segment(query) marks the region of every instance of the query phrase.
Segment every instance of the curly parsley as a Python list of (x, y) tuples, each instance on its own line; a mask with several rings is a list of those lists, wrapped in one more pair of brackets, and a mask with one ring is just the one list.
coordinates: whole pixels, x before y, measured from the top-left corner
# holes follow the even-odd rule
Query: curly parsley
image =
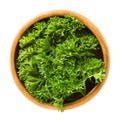
[[(104, 63), (102, 59), (96, 57), (95, 52), (100, 50), (100, 46), (98, 41), (91, 31), (81, 22), (74, 17), (69, 15), (63, 17), (55, 16), (37, 22), (30, 27), (22, 36), (19, 41), (19, 49), (16, 61), (16, 67), (19, 78), (28, 92), (40, 102), (44, 102), (49, 103), (54, 106), (58, 108), (58, 110), (63, 111), (64, 109), (64, 103), (71, 102), (84, 96), (97, 84), (101, 82), (105, 75)], [(89, 91), (89, 83), (92, 87)]]

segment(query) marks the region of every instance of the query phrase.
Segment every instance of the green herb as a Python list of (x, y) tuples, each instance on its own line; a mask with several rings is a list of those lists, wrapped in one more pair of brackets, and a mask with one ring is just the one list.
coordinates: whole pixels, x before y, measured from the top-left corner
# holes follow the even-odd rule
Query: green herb
[(94, 86), (102, 81), (105, 75), (104, 62), (96, 57), (95, 52), (100, 50), (98, 41), (91, 31), (81, 22), (72, 16), (67, 15), (63, 17), (55, 16), (39, 21), (34, 24), (24, 33), (19, 41), (19, 50), (18, 55), (16, 61), (16, 67), (19, 78), (28, 92), (40, 102), (44, 102), (49, 103), (54, 106), (58, 108), (58, 110), (63, 111), (64, 109), (64, 103), (73, 101), (76, 93), (77, 96), (83, 97), (89, 92), (87, 86), (87, 81), (91, 82), (93, 86)]

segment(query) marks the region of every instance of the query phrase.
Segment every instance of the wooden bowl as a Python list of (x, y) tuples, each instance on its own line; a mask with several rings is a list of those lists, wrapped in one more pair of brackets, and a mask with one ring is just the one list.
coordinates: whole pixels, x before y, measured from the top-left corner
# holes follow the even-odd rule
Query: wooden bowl
[(29, 21), (22, 27), (16, 36), (13, 43), (11, 50), (11, 56), (10, 61), (12, 74), (15, 82), (20, 91), (31, 101), (36, 104), (43, 107), (51, 109), (56, 109), (56, 108), (47, 103), (40, 103), (33, 97), (32, 97), (24, 87), (20, 81), (18, 77), (16, 72), (15, 61), (16, 53), (18, 42), (21, 37), (26, 30), (33, 24), (36, 22), (49, 17), (54, 16), (72, 15), (74, 15), (76, 18), (77, 19), (84, 23), (85, 25), (86, 26), (91, 30), (98, 40), (101, 47), (102, 52), (103, 56), (104, 65), (106, 70), (106, 76), (102, 83), (97, 84), (87, 95), (73, 102), (64, 104), (64, 109), (71, 109), (75, 107), (79, 106), (85, 103), (95, 96), (97, 94), (104, 84), (106, 80), (108, 74), (109, 68), (109, 53), (108, 48), (104, 39), (104, 38), (100, 32), (95, 26), (95, 25), (88, 20), (88, 19), (81, 15), (77, 13), (71, 11), (61, 10), (52, 10), (54, 11), (50, 11), (40, 14)]

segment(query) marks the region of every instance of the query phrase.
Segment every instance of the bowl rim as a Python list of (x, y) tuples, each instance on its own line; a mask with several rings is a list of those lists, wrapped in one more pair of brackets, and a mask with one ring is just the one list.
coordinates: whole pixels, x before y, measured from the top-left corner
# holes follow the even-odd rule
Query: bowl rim
[(11, 74), (12, 72), (13, 79), (16, 85), (19, 89), (24, 95), (27, 98), (32, 102), (42, 107), (50, 109), (58, 109), (52, 106), (48, 103), (39, 103), (35, 98), (31, 96), (23, 86), (18, 77), (16, 72), (15, 63), (15, 54), (17, 45), (20, 38), (25, 31), (32, 25), (36, 22), (49, 17), (54, 16), (72, 15), (76, 17), (76, 19), (80, 20), (86, 26), (91, 30), (96, 37), (101, 47), (103, 55), (103, 57), (105, 65), (104, 64), (106, 71), (106, 75), (102, 82), (95, 86), (88, 94), (81, 98), (75, 101), (70, 103), (64, 104), (64, 109), (71, 109), (76, 107), (82, 105), (92, 99), (100, 90), (104, 84), (107, 78), (109, 71), (110, 63), (110, 59), (109, 50), (106, 42), (103, 36), (99, 30), (92, 22), (82, 15), (78, 13), (68, 10), (49, 10), (51, 11), (44, 12), (37, 15), (24, 24), (18, 32), (14, 39), (11, 49), (10, 60)]

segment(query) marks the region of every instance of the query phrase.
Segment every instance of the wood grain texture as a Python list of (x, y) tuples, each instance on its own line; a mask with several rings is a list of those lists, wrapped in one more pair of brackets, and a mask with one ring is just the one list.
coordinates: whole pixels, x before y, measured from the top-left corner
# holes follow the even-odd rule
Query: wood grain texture
[(96, 95), (103, 86), (107, 78), (109, 70), (110, 65), (110, 61), (109, 52), (107, 45), (104, 38), (96, 26), (90, 21), (82, 15), (79, 14), (72, 11), (62, 10), (52, 10), (54, 11), (49, 11), (38, 15), (33, 18), (24, 25), (20, 30), (16, 36), (12, 45), (11, 50), (10, 62), (11, 68), (11, 72), (13, 76), (15, 83), (19, 89), (29, 100), (38, 105), (45, 108), (52, 109), (57, 109), (49, 104), (45, 103), (39, 103), (36, 99), (31, 96), (23, 86), (20, 81), (17, 75), (15, 65), (15, 56), (17, 48), (18, 42), (23, 33), (33, 24), (36, 22), (49, 17), (54, 16), (73, 15), (79, 20), (85, 24), (85, 26), (86, 26), (91, 30), (98, 40), (102, 50), (104, 63), (106, 65), (104, 65), (106, 69), (106, 76), (102, 83), (99, 84), (94, 87), (86, 96), (71, 103), (68, 103), (64, 105), (64, 109), (71, 109), (75, 107), (79, 106), (87, 102)]

